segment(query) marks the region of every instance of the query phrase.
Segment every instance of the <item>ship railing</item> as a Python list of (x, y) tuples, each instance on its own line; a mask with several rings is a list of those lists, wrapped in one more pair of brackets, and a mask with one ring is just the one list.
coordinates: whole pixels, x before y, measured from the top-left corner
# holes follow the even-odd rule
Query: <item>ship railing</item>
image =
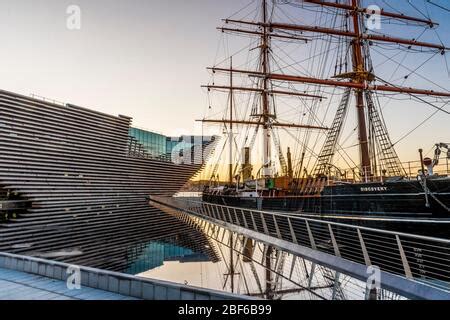
[(204, 218), (234, 225), (296, 244), (333, 255), (368, 266), (376, 266), (385, 271), (450, 292), (450, 240), (432, 237), (364, 227), (310, 218), (292, 214), (253, 210), (203, 202), (193, 198), (168, 198), (151, 196), (151, 200), (164, 205)]
[[(416, 179), (422, 169), (422, 166), (420, 161), (409, 161), (411, 162), (407, 162), (403, 163), (403, 167), (405, 170), (409, 178), (414, 179)], [(450, 159), (447, 157), (442, 157), (439, 162), (440, 163), (433, 168), (433, 173), (437, 175), (444, 176), (450, 176)]]
[[(383, 168), (381, 165), (378, 169), (378, 174), (366, 179), (365, 181), (358, 168), (338, 169), (333, 167), (327, 172), (328, 182), (330, 184), (338, 182), (383, 182), (390, 177), (378, 175), (381, 172), (383, 172)], [(407, 179), (412, 180), (416, 180), (420, 174), (422, 170), (422, 165), (420, 161), (411, 161), (407, 162), (402, 162), (402, 166)], [(447, 157), (441, 157), (438, 164), (433, 169), (433, 175), (438, 176), (450, 176), (450, 159)], [(424, 170), (427, 170), (426, 166)]]

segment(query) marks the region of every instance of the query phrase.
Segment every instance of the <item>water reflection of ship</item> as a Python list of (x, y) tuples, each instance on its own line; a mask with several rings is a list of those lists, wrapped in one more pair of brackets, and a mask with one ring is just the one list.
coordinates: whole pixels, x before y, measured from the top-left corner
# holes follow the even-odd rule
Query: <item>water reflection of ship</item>
[[(281, 283), (280, 272), (276, 271), (275, 267), (279, 269), (284, 265), (285, 254), (269, 245), (258, 243), (251, 239), (215, 225), (180, 212), (172, 208), (155, 205), (154, 205), (207, 237), (213, 245), (211, 248), (221, 259), (226, 269), (223, 275), (222, 289), (234, 293), (238, 293), (239, 288), (238, 284), (242, 282), (245, 287), (245, 294), (274, 299), (277, 289)], [(258, 261), (254, 258), (257, 253), (254, 248), (261, 248), (263, 245), (263, 259)], [(249, 285), (250, 281), (257, 285), (257, 293), (251, 292)], [(246, 272), (242, 271), (244, 263), (251, 269)], [(258, 273), (257, 267), (262, 268)], [(263, 273), (263, 277), (259, 276)]]
[[(287, 291), (283, 289), (282, 269), (286, 260), (286, 253), (276, 249), (269, 245), (264, 244), (258, 244), (252, 239), (229, 232), (228, 240), (222, 240), (221, 244), (229, 248), (227, 270), (225, 274), (225, 280), (223, 286), (225, 290), (229, 282), (229, 288), (231, 292), (236, 293), (236, 283), (240, 278), (244, 284), (247, 295), (264, 298), (269, 300), (280, 299), (287, 293), (295, 293), (299, 289), (291, 289)], [(257, 262), (254, 257), (257, 246), (262, 245), (262, 260)], [(251, 291), (249, 286), (250, 280), (256, 284), (256, 291)], [(244, 265), (248, 265), (251, 272), (244, 272)], [(257, 271), (256, 265), (263, 268), (261, 273)], [(220, 251), (224, 260), (226, 259), (224, 251)]]
[[(364, 292), (363, 287), (356, 290), (360, 284), (350, 277), (325, 267), (314, 264), (302, 258), (291, 255), (270, 245), (259, 242), (216, 226), (216, 230), (209, 233), (212, 239), (216, 241), (218, 246), (222, 246), (226, 249), (218, 250), (224, 262), (228, 260), (223, 289), (238, 293), (243, 293), (250, 296), (274, 300), (279, 300), (292, 298), (303, 299), (331, 299), (335, 300), (358, 299), (364, 299), (360, 292)], [(400, 297), (385, 290), (375, 290), (368, 293), (367, 299), (377, 299), (381, 298), (396, 299)]]

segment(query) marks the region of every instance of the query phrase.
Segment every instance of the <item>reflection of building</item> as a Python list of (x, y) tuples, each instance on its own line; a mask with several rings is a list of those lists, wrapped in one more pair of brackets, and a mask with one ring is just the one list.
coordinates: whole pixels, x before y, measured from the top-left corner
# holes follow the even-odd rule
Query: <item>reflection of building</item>
[(149, 131), (137, 128), (130, 128), (129, 135), (135, 139), (143, 148), (147, 154), (154, 158), (157, 158), (169, 160), (174, 160), (171, 155), (176, 155), (177, 158), (184, 158), (186, 161), (186, 153), (187, 151), (191, 153), (188, 159), (192, 160), (196, 158), (195, 146), (202, 146), (204, 147), (214, 141), (215, 137), (188, 136), (174, 137), (169, 137)]
[(165, 261), (178, 261), (182, 263), (187, 262), (199, 262), (210, 261), (210, 258), (206, 254), (194, 252), (192, 249), (187, 248), (174, 244), (157, 241), (147, 244), (138, 257), (136, 257), (125, 273), (132, 274), (136, 274), (162, 266)]
[(137, 140), (152, 157), (158, 157), (162, 156), (166, 154), (166, 149), (167, 137), (156, 133), (136, 128), (130, 128), (129, 134)]

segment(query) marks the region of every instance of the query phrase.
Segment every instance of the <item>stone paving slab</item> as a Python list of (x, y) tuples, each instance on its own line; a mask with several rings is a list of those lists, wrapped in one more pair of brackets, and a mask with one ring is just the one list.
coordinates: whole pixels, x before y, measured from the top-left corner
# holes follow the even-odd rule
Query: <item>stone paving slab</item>
[(33, 275), (9, 269), (0, 268), (0, 300), (138, 300), (134, 298), (106, 291), (82, 286), (80, 290), (69, 290), (64, 281), (43, 277), (44, 276)]

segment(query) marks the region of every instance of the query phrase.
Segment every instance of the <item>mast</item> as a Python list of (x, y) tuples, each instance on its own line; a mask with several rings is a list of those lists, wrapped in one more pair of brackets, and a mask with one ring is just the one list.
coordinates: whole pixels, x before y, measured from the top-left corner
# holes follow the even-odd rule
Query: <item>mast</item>
[(268, 80), (267, 75), (269, 72), (269, 42), (267, 28), (267, 0), (262, 1), (263, 9), (262, 7), (263, 23), (262, 41), (261, 48), (262, 61), (263, 81), (262, 104), (263, 135), (263, 176), (268, 177), (272, 176), (271, 167), (271, 150), (270, 121), (270, 112), (268, 92)]
[[(365, 110), (364, 99), (364, 93), (363, 89), (355, 89), (356, 100), (358, 131), (358, 136), (360, 152), (361, 174), (363, 178), (366, 182), (371, 175), (371, 162), (369, 150), (369, 144), (367, 130)], [(353, 82), (361, 84), (365, 84), (368, 77), (365, 68), (364, 60), (361, 42), (361, 36), (359, 12), (356, 10), (351, 13), (353, 22), (354, 32), (357, 36), (352, 40), (353, 58)], [(359, 0), (349, 0), (354, 8), (359, 8)]]
[(230, 120), (229, 125), (230, 123), (229, 144), (229, 182), (231, 188), (233, 181), (233, 127), (233, 71), (232, 73), (233, 65), (233, 58), (231, 55), (230, 60)]
[[(270, 118), (268, 91), (268, 79), (267, 75), (269, 74), (269, 42), (267, 30), (267, 0), (262, 1), (263, 6), (262, 10), (263, 14), (263, 30), (261, 50), (262, 58), (263, 80), (262, 106), (263, 132), (263, 177), (272, 177), (271, 166), (271, 143), (269, 126)], [(266, 264), (266, 299), (273, 299), (272, 286), (271, 261), (272, 247), (268, 245), (265, 260)]]

